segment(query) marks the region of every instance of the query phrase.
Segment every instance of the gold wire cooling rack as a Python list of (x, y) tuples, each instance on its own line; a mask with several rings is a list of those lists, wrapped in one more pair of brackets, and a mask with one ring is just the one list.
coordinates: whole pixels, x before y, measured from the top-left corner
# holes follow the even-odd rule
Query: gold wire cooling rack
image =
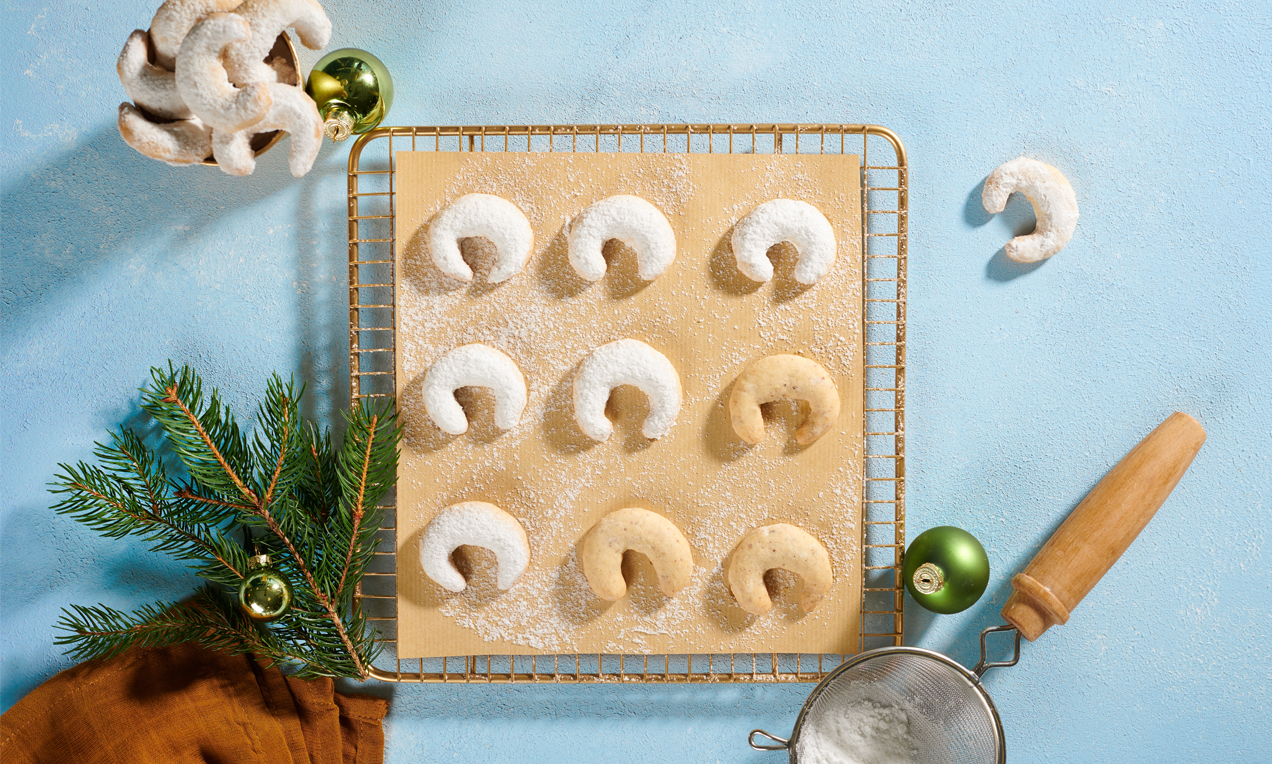
[[(393, 396), (395, 392), (395, 151), (773, 153), (860, 153), (861, 171), (863, 340), (865, 351), (865, 473), (863, 482), (862, 591), (859, 650), (900, 645), (903, 637), (904, 459), (906, 273), (908, 214), (908, 172), (904, 145), (892, 131), (875, 125), (770, 124), (766, 125), (673, 125), (423, 126), (378, 128), (362, 136), (351, 149), (348, 173), (350, 401)], [(385, 648), (371, 674), (379, 680), (401, 682), (647, 682), (670, 683), (818, 681), (846, 659), (845, 655), (810, 654), (458, 656), (403, 660), (396, 655), (396, 525), (393, 495), (384, 506), (386, 520), (375, 559), (358, 590), (357, 604), (377, 629)]]

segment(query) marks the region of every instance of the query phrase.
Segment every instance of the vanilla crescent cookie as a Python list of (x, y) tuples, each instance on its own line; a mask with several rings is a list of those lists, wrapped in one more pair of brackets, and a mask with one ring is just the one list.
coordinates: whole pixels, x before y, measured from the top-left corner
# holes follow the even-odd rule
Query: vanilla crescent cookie
[(654, 512), (639, 508), (625, 508), (609, 513), (591, 528), (580, 542), (578, 554), (583, 573), (593, 591), (602, 599), (614, 601), (626, 595), (627, 587), (621, 568), (623, 554), (630, 549), (648, 557), (657, 573), (660, 589), (665, 596), (672, 597), (689, 582), (694, 568), (690, 546), (683, 534), (671, 521)]
[(168, 123), (153, 123), (131, 103), (122, 103), (119, 108), (118, 128), (125, 142), (141, 154), (174, 166), (184, 166), (200, 163), (212, 153), (212, 129), (196, 118)]
[(251, 34), (246, 20), (234, 13), (215, 13), (207, 16), (195, 25), (182, 43), (178, 53), (175, 77), (178, 90), (183, 100), (194, 114), (215, 130), (235, 132), (251, 126), (265, 117), (271, 107), (271, 95), (265, 82), (253, 82), (240, 89), (231, 84), (221, 60), (222, 51), (232, 42), (247, 39)]
[(461, 281), (470, 282), (473, 278), (473, 271), (463, 259), (459, 247), (459, 239), (471, 237), (484, 237), (496, 246), (497, 260), (488, 277), (489, 283), (500, 283), (517, 274), (524, 268), (533, 248), (534, 235), (529, 222), (524, 213), (512, 202), (494, 195), (473, 193), (461, 196), (438, 213), (429, 224), (428, 241), (433, 261), (442, 272)]
[(982, 196), (983, 207), (991, 214), (1002, 212), (1012, 192), (1021, 192), (1028, 198), (1035, 212), (1036, 225), (1033, 233), (1013, 238), (1005, 246), (1005, 252), (1011, 259), (1024, 263), (1038, 262), (1054, 255), (1069, 242), (1074, 232), (1079, 215), (1076, 196), (1066, 177), (1054, 166), (1032, 159), (1020, 157), (997, 167), (985, 181)]
[(234, 11), (246, 20), (250, 28), (250, 36), (232, 43), (226, 48), (224, 56), (225, 67), (231, 80), (236, 84), (273, 81), (279, 74), (265, 60), (279, 35), (289, 27), (295, 30), (302, 44), (311, 49), (319, 49), (327, 45), (331, 37), (332, 25), (322, 6), (315, 0), (246, 0)]
[(434, 362), (425, 375), (423, 386), (424, 403), (429, 415), (439, 428), (452, 435), (460, 435), (466, 432), (469, 424), (466, 415), (454, 396), (455, 391), (462, 387), (473, 386), (491, 388), (496, 398), (494, 424), (501, 430), (511, 429), (519, 422), (527, 402), (528, 392), (526, 380), (514, 361), (501, 351), (483, 344), (475, 343), (453, 349)]
[(506, 591), (516, 583), (526, 570), (531, 555), (525, 530), (517, 519), (494, 504), (478, 501), (470, 501), (451, 505), (440, 511), (428, 524), (422, 534), (419, 545), (420, 564), (427, 576), (450, 592), (462, 592), (468, 584), (451, 560), (451, 555), (461, 545), (477, 546), (490, 550), (497, 559), (497, 588)]
[(163, 119), (175, 120), (188, 119), (193, 115), (178, 92), (173, 72), (149, 63), (147, 49), (147, 32), (136, 29), (129, 37), (117, 61), (117, 74), (127, 93), (134, 103), (156, 117)]
[(800, 283), (810, 286), (828, 273), (836, 258), (836, 243), (833, 228), (825, 216), (814, 206), (802, 201), (787, 199), (777, 199), (762, 203), (736, 224), (730, 241), (739, 270), (752, 281), (765, 282), (773, 277), (773, 266), (767, 255), (769, 248), (783, 242), (791, 242), (800, 253), (792, 276)]
[(667, 357), (644, 342), (628, 338), (597, 347), (581, 364), (573, 384), (573, 398), (575, 417), (583, 432), (593, 440), (605, 442), (613, 432), (613, 425), (604, 412), (613, 388), (626, 384), (634, 385), (648, 396), (649, 412), (641, 429), (645, 438), (656, 439), (668, 434), (681, 408), (682, 389), (678, 373)]
[(810, 359), (794, 355), (781, 354), (763, 357), (749, 364), (736, 381), (729, 399), (729, 411), (733, 429), (742, 440), (753, 445), (760, 443), (766, 435), (760, 405), (781, 399), (803, 400), (808, 403), (809, 413), (795, 432), (796, 443), (808, 445), (820, 438), (836, 424), (840, 411), (840, 400), (833, 377), (823, 366)]
[(181, 43), (195, 24), (211, 13), (226, 12), (237, 8), (243, 0), (167, 0), (157, 10), (151, 22), (149, 36), (154, 47), (156, 63), (161, 67), (170, 71), (175, 71), (176, 60)]
[(811, 612), (830, 589), (834, 580), (828, 552), (818, 539), (797, 526), (781, 523), (757, 528), (748, 533), (736, 546), (729, 561), (726, 576), (730, 591), (744, 610), (755, 615), (761, 615), (771, 609), (772, 602), (764, 581), (765, 572), (772, 569), (784, 569), (802, 578), (803, 589), (799, 604), (805, 612)]
[(602, 254), (603, 244), (612, 239), (618, 239), (636, 252), (639, 277), (645, 281), (653, 281), (672, 264), (676, 255), (676, 240), (674, 231), (664, 214), (654, 205), (642, 198), (630, 195), (615, 195), (594, 203), (582, 211), (569, 225), (568, 259), (579, 276), (589, 281), (598, 281), (604, 276), (607, 266)]
[(255, 154), (250, 144), (252, 136), (277, 130), (286, 131), (290, 136), (289, 170), (294, 177), (300, 178), (309, 171), (321, 148), (323, 133), (322, 129), (323, 121), (313, 100), (300, 88), (280, 83), (267, 83), (271, 98), (271, 106), (264, 118), (248, 128), (236, 132), (215, 131), (212, 140), (213, 154), (221, 170), (232, 175), (250, 175), (256, 167)]

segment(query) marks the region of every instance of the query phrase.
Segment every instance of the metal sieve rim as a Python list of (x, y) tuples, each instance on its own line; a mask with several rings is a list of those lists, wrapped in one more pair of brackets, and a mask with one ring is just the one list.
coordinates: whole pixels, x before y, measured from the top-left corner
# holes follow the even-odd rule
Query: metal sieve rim
[(1000, 716), (990, 696), (977, 675), (957, 662), (938, 652), (922, 648), (901, 646), (881, 648), (862, 653), (833, 670), (809, 694), (798, 715), (790, 738), (786, 742), (790, 764), (797, 764), (797, 745), (802, 728), (809, 712), (821, 694), (845, 672), (866, 661), (890, 655), (912, 656), (933, 661), (950, 669), (970, 687), (982, 703), (982, 708), (993, 721), (996, 734), (994, 745), (996, 764), (1005, 764), (1005, 735)]

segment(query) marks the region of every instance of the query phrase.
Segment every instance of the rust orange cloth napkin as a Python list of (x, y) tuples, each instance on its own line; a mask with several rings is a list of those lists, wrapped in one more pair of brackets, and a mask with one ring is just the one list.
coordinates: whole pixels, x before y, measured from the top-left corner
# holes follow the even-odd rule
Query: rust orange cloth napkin
[(387, 701), (369, 696), (336, 694), (332, 679), (300, 680), (263, 667), (249, 656), (231, 656), (190, 645), (134, 649), (112, 659), (90, 661), (57, 674), (0, 716), (0, 759), (6, 764), (194, 764), (378, 764), (383, 761), (384, 741), (382, 722), (387, 710)]

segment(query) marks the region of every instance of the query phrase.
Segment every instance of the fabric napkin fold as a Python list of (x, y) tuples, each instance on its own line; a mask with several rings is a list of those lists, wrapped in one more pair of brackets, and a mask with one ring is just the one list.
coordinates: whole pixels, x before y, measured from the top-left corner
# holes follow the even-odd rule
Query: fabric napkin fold
[(336, 694), (332, 679), (301, 680), (263, 666), (250, 656), (232, 656), (188, 644), (162, 648), (137, 648), (113, 658), (86, 662), (55, 675), (0, 716), (0, 759), (6, 764), (186, 764), (378, 764), (383, 761), (385, 700), (368, 696)]

